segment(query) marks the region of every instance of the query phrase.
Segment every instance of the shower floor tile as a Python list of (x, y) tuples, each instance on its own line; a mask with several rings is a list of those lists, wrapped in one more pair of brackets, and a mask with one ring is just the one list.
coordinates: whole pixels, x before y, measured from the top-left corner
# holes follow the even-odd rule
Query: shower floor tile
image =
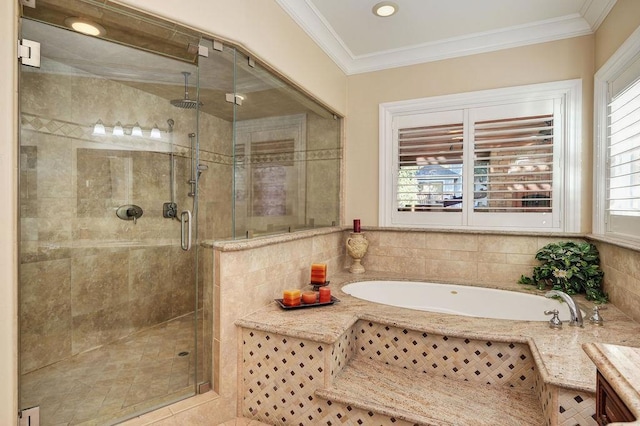
[(44, 426), (73, 425), (98, 425), (109, 424), (144, 411), (195, 394), (195, 380), (194, 315), (190, 314), (156, 326), (116, 342), (75, 356), (71, 358), (21, 376), (21, 407), (40, 406), (40, 424)]

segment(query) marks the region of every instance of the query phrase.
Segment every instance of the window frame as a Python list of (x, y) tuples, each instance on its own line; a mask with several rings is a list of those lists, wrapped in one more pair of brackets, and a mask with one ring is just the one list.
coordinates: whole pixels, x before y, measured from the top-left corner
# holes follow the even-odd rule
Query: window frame
[[(607, 223), (608, 216), (606, 211), (607, 207), (608, 149), (608, 118), (609, 86), (611, 82), (630, 68), (640, 57), (640, 27), (634, 31), (616, 51), (594, 75), (594, 159), (592, 229), (592, 233), (604, 237), (636, 243), (640, 243), (640, 236), (636, 233), (624, 233), (609, 231)], [(633, 218), (628, 226), (632, 228), (636, 224), (640, 223), (640, 218)]]
[[(538, 232), (581, 232), (581, 208), (582, 176), (581, 159), (582, 123), (582, 79), (577, 79), (567, 80), (447, 95), (384, 103), (379, 105), (379, 224), (384, 227), (410, 227), (440, 229), (495, 230)], [(520, 102), (558, 99), (562, 100), (564, 126), (562, 138), (562, 152), (554, 153), (559, 162), (560, 184), (553, 190), (558, 192), (558, 208), (559, 219), (548, 227), (528, 227), (520, 225), (483, 226), (471, 225), (467, 219), (457, 225), (430, 223), (429, 214), (417, 223), (401, 223), (393, 220), (393, 209), (397, 206), (394, 197), (394, 167), (396, 152), (394, 152), (394, 118), (400, 116), (497, 106)]]

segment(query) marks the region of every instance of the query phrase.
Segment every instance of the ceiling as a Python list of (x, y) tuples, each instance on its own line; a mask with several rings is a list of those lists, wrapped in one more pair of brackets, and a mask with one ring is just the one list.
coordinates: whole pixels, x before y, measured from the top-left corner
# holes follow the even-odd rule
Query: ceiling
[(391, 17), (381, 18), (374, 15), (371, 8), (381, 0), (276, 0), (280, 5), (334, 61), (346, 74), (354, 74), (463, 56), (591, 34), (595, 31), (614, 5), (617, 0), (393, 0), (399, 7), (398, 12)]

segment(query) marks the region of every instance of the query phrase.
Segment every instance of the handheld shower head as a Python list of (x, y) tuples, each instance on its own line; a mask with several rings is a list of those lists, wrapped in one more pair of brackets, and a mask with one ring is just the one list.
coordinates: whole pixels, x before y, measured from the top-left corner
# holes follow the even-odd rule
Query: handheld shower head
[(190, 74), (189, 72), (181, 72), (184, 76), (185, 84), (184, 82), (185, 87), (185, 91), (184, 98), (182, 99), (171, 100), (170, 102), (173, 106), (184, 109), (194, 109), (198, 106), (203, 104), (199, 103), (195, 100), (189, 99), (188, 86), (188, 78)]

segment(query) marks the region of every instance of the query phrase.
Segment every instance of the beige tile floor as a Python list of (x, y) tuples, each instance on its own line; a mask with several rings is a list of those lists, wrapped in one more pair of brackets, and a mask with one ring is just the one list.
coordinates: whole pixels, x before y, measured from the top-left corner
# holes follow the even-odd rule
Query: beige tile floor
[[(40, 422), (41, 426), (62, 425), (100, 425), (111, 424), (115, 421), (185, 397), (194, 393), (195, 352), (194, 348), (193, 313), (159, 325), (103, 347), (80, 354), (69, 359), (21, 376), (20, 407), (40, 406)], [(189, 352), (181, 357), (180, 352)]]

